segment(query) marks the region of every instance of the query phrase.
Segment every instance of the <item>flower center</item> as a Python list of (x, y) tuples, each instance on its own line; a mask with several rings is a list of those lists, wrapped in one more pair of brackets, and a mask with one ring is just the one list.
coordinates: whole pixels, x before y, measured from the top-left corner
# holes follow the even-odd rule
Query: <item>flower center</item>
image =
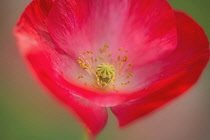
[(105, 86), (111, 82), (114, 82), (115, 77), (114, 77), (116, 73), (116, 70), (113, 65), (112, 65), (108, 63), (101, 63), (97, 66), (96, 71), (96, 79), (98, 84), (98, 82), (103, 86)]
[(85, 85), (87, 86), (91, 86), (95, 88), (110, 88), (114, 90), (116, 92), (118, 92), (117, 87), (119, 86), (123, 87), (130, 83), (129, 78), (134, 76), (134, 74), (132, 73), (128, 73), (132, 64), (127, 62), (128, 58), (128, 57), (126, 53), (129, 51), (125, 51), (121, 48), (118, 49), (119, 52), (117, 56), (112, 56), (112, 55), (109, 51), (109, 47), (105, 44), (104, 47), (100, 49), (98, 55), (95, 54), (91, 51), (87, 51), (79, 55), (78, 60), (77, 60), (81, 68), (86, 72), (85, 74), (81, 73), (78, 77), (78, 79), (83, 79)]

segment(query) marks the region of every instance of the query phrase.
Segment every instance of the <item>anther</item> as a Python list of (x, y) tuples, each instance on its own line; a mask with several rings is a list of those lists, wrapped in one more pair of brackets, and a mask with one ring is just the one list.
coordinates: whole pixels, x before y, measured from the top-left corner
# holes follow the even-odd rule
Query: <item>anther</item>
[[(128, 52), (127, 50), (123, 50), (123, 48), (119, 48), (118, 51), (120, 51), (119, 54), (115, 60), (111, 57), (112, 55), (113, 54), (109, 52), (109, 46), (105, 44), (103, 47), (98, 50), (100, 54), (95, 54), (94, 52), (90, 51), (86, 51), (83, 53), (79, 54), (78, 60), (77, 61), (81, 68), (86, 71), (89, 75), (83, 75), (81, 72), (77, 78), (79, 79), (83, 78), (86, 79), (86, 78), (90, 79), (90, 82), (85, 82), (84, 85), (87, 86), (91, 86), (95, 88), (110, 88), (116, 92), (120, 92), (117, 89), (119, 84), (120, 85), (125, 86), (131, 81), (123, 82), (119, 82), (122, 81), (134, 76), (134, 75), (135, 74), (126, 72), (131, 68), (132, 64), (124, 64), (126, 63), (128, 59), (128, 55), (124, 54)], [(109, 63), (110, 62), (117, 65), (115, 65), (115, 66)]]
[(125, 62), (127, 61), (128, 57), (129, 56), (125, 56), (122, 61)]

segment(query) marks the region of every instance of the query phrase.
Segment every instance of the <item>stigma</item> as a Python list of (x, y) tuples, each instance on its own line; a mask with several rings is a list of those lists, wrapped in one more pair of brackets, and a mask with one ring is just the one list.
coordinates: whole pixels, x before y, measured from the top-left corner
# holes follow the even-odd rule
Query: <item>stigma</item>
[(87, 51), (81, 54), (80, 53), (77, 61), (79, 65), (84, 71), (84, 73), (80, 73), (78, 77), (78, 79), (85, 79), (82, 81), (86, 81), (84, 83), (85, 86), (89, 86), (100, 89), (111, 89), (116, 92), (120, 92), (118, 91), (119, 85), (121, 89), (122, 88), (131, 83), (129, 80), (129, 78), (134, 76), (134, 74), (127, 71), (131, 70), (130, 69), (132, 65), (131, 63), (128, 63), (128, 58), (129, 58), (127, 54), (128, 51), (124, 50), (121, 48), (118, 49), (118, 55), (114, 56), (112, 55), (114, 54), (110, 53), (109, 46), (105, 44), (103, 47), (98, 50), (98, 52)]

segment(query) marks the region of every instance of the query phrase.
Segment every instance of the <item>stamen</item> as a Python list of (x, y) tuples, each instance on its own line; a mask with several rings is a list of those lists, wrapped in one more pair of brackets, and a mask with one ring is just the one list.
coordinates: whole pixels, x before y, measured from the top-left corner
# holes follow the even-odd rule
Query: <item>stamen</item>
[(122, 61), (125, 62), (127, 61), (128, 57), (129, 56), (125, 56)]
[(123, 49), (121, 48), (117, 49), (120, 51)]
[(129, 83), (131, 82), (129, 81), (125, 83), (121, 83), (121, 84), (123, 87)]
[(127, 62), (129, 57), (125, 54), (129, 51), (120, 51), (124, 49), (122, 48), (118, 48), (119, 54), (116, 60), (111, 57), (112, 55), (113, 54), (109, 52), (109, 46), (105, 44), (102, 48), (99, 49), (99, 54), (95, 55), (95, 53), (91, 51), (87, 51), (81, 54), (80, 53), (77, 61), (81, 68), (89, 74), (89, 76), (81, 73), (80, 74), (77, 78), (80, 79), (87, 80), (89, 81), (84, 83), (85, 86), (91, 86), (95, 88), (111, 88), (114, 92), (119, 92), (117, 89), (120, 84), (123, 88), (124, 87), (131, 82), (130, 81), (124, 82), (119, 82), (131, 78), (129, 77), (134, 77), (134, 75), (135, 74), (126, 72), (127, 71), (131, 69), (132, 64)]
[(78, 79), (83, 78), (84, 78), (84, 77), (80, 75), (79, 77), (78, 75)]
[(118, 61), (120, 61), (121, 56), (119, 54), (118, 57)]

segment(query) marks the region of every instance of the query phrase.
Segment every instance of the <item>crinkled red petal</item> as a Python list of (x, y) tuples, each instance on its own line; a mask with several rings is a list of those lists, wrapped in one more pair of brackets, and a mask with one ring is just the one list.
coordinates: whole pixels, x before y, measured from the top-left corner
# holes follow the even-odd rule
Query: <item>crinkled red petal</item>
[(106, 123), (107, 119), (107, 113), (105, 108), (97, 106), (86, 101), (76, 96), (74, 96), (66, 85), (67, 81), (65, 81), (61, 75), (62, 70), (58, 70), (57, 68), (64, 69), (60, 66), (62, 65), (62, 60), (67, 57), (63, 52), (55, 47), (53, 42), (50, 37), (46, 28), (45, 23), (46, 19), (53, 4), (53, 1), (47, 0), (34, 0), (26, 9), (20, 19), (15, 29), (15, 35), (20, 48), (22, 54), (31, 69), (36, 76), (51, 92), (57, 99), (66, 105), (69, 110), (73, 112), (82, 123), (88, 129), (91, 136), (95, 136), (102, 130)]
[[(59, 48), (60, 46), (67, 54), (75, 56), (88, 50), (95, 51), (100, 48), (105, 44), (109, 45), (110, 49), (113, 53), (119, 48), (123, 47), (129, 50), (129, 55), (133, 57), (133, 59), (138, 59), (138, 61), (135, 61), (139, 66), (149, 62), (166, 56), (176, 48), (177, 42), (177, 35), (174, 12), (166, 0), (117, 0), (113, 1), (95, 0), (82, 1), (80, 0), (57, 0), (55, 3), (49, 15), (47, 22), (48, 28), (51, 36)], [(142, 59), (139, 59), (140, 55)]]
[(107, 113), (106, 108), (97, 106), (78, 97), (73, 95), (68, 89), (65, 85), (66, 81), (61, 77), (59, 73), (52, 69), (52, 63), (53, 65), (51, 58), (49, 58), (49, 55), (44, 52), (36, 50), (34, 50), (30, 53), (26, 54), (26, 59), (28, 60), (29, 64), (32, 68), (39, 79), (50, 91), (58, 100), (66, 105), (67, 109), (68, 109), (76, 115), (88, 131), (91, 137), (95, 137), (104, 127), (106, 125), (107, 119)]
[[(120, 126), (124, 126), (135, 120), (140, 118), (159, 108), (173, 99), (178, 96), (182, 94), (192, 86), (198, 79), (200, 75), (207, 63), (209, 59), (209, 43), (207, 38), (202, 28), (194, 21), (190, 17), (183, 13), (179, 12), (175, 12), (177, 21), (178, 31), (178, 48), (168, 57), (159, 62), (159, 64), (162, 68), (162, 73), (160, 73), (160, 78), (162, 74), (165, 78), (154, 84), (149, 87), (143, 91), (149, 93), (143, 97), (134, 100), (111, 108), (112, 111), (118, 119)], [(156, 69), (154, 66), (154, 71)]]

